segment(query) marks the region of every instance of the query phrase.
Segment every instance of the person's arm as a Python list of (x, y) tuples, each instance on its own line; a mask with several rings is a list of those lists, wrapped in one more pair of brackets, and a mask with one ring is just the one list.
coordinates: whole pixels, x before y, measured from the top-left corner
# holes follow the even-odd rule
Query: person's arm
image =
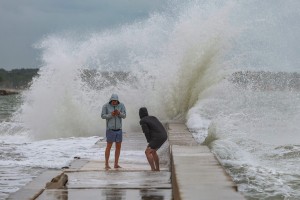
[(140, 124), (142, 128), (143, 132), (145, 135), (147, 142), (150, 142), (151, 139), (150, 130), (147, 124), (148, 123), (146, 123), (142, 121), (141, 120)]
[(102, 108), (101, 118), (104, 119), (111, 119), (113, 117), (111, 113), (108, 113), (108, 109), (106, 103)]
[(126, 118), (126, 109), (123, 103), (122, 105), (121, 103), (121, 107), (120, 111), (119, 116), (124, 119)]

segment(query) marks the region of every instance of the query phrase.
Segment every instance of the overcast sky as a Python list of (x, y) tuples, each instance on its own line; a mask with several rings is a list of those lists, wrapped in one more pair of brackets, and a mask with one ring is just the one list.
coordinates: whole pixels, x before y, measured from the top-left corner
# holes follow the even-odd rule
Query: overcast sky
[(34, 49), (33, 45), (45, 36), (53, 33), (57, 33), (65, 31), (99, 31), (121, 25), (125, 23), (130, 23), (136, 20), (147, 18), (149, 14), (163, 9), (163, 0), (20, 0), (0, 0), (0, 67), (8, 70), (18, 68), (35, 68), (40, 66), (38, 50)]

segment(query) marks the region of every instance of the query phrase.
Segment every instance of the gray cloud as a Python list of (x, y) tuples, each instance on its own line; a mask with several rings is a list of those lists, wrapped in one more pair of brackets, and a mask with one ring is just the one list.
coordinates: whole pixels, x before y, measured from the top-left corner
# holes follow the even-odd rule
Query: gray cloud
[(38, 50), (34, 49), (33, 45), (45, 35), (65, 31), (100, 31), (107, 28), (111, 28), (126, 23), (130, 23), (136, 20), (140, 20), (147, 17), (149, 13), (161, 10), (164, 6), (161, 0), (84, 0), (67, 0), (63, 1), (59, 0), (28, 0), (24, 1), (10, 0), (0, 0), (0, 68), (10, 69), (13, 68), (39, 67), (38, 54)]

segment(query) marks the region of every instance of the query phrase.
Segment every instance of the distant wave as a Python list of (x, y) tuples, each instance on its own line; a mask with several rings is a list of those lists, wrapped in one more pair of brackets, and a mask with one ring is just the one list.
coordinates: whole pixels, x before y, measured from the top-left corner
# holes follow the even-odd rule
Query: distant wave
[(255, 71), (239, 71), (234, 73), (230, 76), (229, 80), (238, 86), (244, 88), (246, 88), (254, 90), (285, 90), (300, 91), (300, 74), (296, 72), (277, 72)]

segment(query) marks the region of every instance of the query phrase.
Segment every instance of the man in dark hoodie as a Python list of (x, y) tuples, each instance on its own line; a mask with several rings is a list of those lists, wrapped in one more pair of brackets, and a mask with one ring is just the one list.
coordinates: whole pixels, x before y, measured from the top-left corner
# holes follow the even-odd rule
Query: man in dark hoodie
[(160, 171), (159, 164), (159, 159), (156, 151), (160, 148), (167, 139), (167, 133), (164, 127), (160, 121), (154, 116), (149, 116), (148, 113), (147, 108), (143, 107), (139, 109), (140, 123), (141, 126), (147, 140), (148, 144), (148, 145), (145, 151), (146, 156), (149, 163), (152, 171)]
[(106, 134), (107, 144), (105, 152), (105, 169), (112, 169), (109, 165), (110, 150), (114, 141), (116, 146), (115, 151), (115, 159), (114, 168), (121, 168), (118, 163), (121, 149), (122, 137), (122, 119), (126, 119), (126, 109), (123, 103), (119, 102), (119, 99), (117, 94), (112, 94), (112, 95), (108, 103), (106, 103), (102, 108), (101, 118), (106, 119)]

